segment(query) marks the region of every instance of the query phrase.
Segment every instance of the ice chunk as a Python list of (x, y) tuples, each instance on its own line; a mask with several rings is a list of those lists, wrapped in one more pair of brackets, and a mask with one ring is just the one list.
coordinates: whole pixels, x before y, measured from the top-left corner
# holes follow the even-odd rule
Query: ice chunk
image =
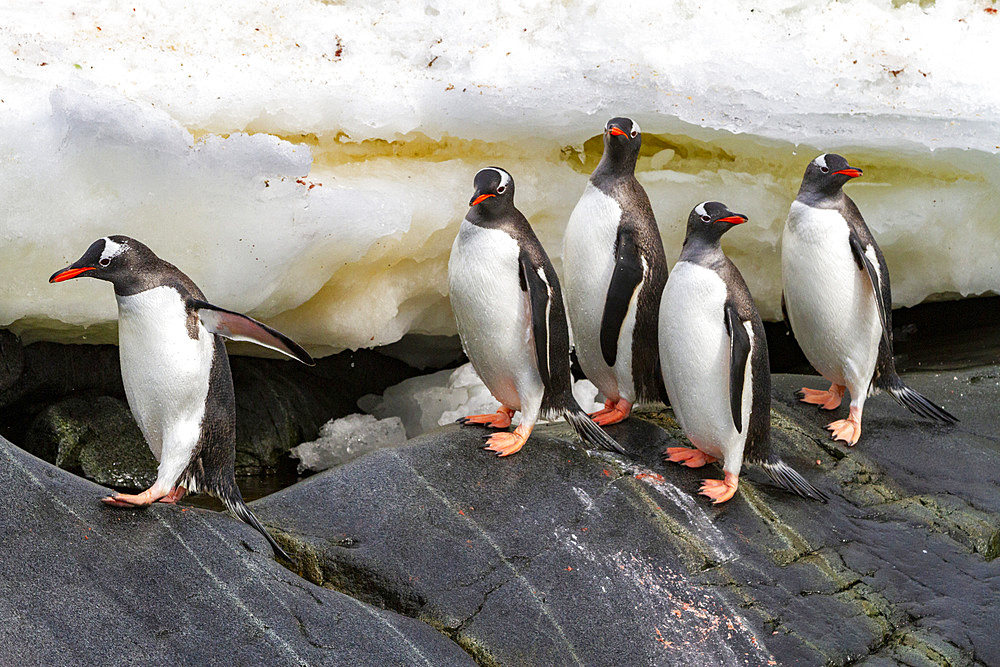
[(298, 472), (312, 471), (316, 472), (344, 464), (367, 453), (383, 448), (397, 446), (405, 443), (407, 439), (401, 420), (396, 417), (380, 419), (364, 414), (353, 414), (341, 418), (329, 421), (321, 427), (317, 440), (301, 444), (291, 449), (289, 454), (299, 459)]
[[(459, 418), (474, 414), (491, 414), (499, 408), (499, 403), (491, 394), (476, 373), (470, 362), (452, 370), (447, 370), (408, 379), (387, 389), (382, 396), (368, 395), (359, 400), (359, 407), (377, 417), (397, 416), (401, 419), (406, 428), (407, 435), (412, 438), (436, 427), (453, 423)], [(603, 408), (603, 401), (596, 387), (587, 379), (573, 383), (573, 393), (583, 409), (590, 412)], [(518, 424), (521, 416), (519, 412), (514, 418), (513, 423)]]

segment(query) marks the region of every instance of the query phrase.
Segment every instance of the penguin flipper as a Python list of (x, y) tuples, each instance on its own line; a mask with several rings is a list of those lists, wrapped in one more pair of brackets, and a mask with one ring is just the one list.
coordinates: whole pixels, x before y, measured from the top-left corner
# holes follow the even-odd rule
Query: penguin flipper
[(746, 368), (751, 346), (749, 336), (746, 330), (734, 304), (727, 302), (725, 308), (726, 327), (730, 337), (731, 346), (730, 367), (730, 402), (733, 421), (738, 433), (742, 433), (742, 400)]
[(631, 231), (623, 226), (619, 228), (615, 251), (615, 265), (607, 294), (601, 323), (600, 336), (601, 350), (605, 363), (609, 366), (615, 366), (618, 344), (621, 329), (634, 294), (644, 275), (643, 263)]
[(545, 275), (544, 267), (535, 265), (528, 254), (522, 250), (519, 257), (521, 284), (521, 289), (528, 292), (532, 331), (538, 368), (543, 383), (547, 388), (550, 382), (551, 366), (550, 352), (552, 347), (550, 339), (551, 329), (549, 320), (551, 316), (553, 291), (548, 279)]
[(282, 353), (310, 366), (316, 364), (312, 358), (302, 347), (280, 332), (243, 314), (221, 308), (204, 301), (192, 299), (189, 306), (198, 316), (204, 326), (211, 332), (233, 340), (251, 342)]
[(864, 249), (860, 237), (851, 229), (849, 236), (849, 244), (853, 255), (859, 269), (866, 272), (871, 284), (882, 329), (882, 338), (891, 351), (891, 343), (889, 337), (888, 319), (886, 310), (887, 306), (881, 290), (880, 276), (878, 270)]

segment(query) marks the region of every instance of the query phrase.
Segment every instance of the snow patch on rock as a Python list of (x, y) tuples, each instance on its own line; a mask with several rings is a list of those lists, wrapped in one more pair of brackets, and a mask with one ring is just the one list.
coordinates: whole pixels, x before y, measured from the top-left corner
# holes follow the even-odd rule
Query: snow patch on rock
[(377, 419), (371, 415), (354, 414), (332, 420), (323, 425), (316, 440), (300, 444), (290, 450), (291, 457), (299, 459), (298, 472), (317, 472), (341, 465), (375, 450), (404, 444), (407, 438), (402, 422), (396, 417)]

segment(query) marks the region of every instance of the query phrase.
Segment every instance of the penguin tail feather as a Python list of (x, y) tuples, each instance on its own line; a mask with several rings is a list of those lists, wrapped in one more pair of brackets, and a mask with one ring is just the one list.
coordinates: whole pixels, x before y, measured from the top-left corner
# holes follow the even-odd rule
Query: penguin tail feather
[(286, 561), (291, 563), (295, 562), (280, 546), (259, 521), (256, 516), (245, 503), (237, 488), (234, 493), (227, 494), (219, 496), (222, 501), (230, 512), (239, 519), (261, 533), (266, 539), (275, 553)]
[(958, 423), (958, 419), (942, 408), (936, 405), (919, 393), (905, 385), (898, 375), (894, 375), (885, 389), (898, 403), (913, 413), (938, 422), (949, 424)]
[(800, 474), (778, 457), (773, 456), (761, 464), (768, 476), (779, 486), (802, 497), (811, 499), (826, 503), (829, 497), (804, 479)]
[(617, 452), (623, 455), (628, 456), (624, 448), (612, 438), (584, 412), (571, 394), (567, 401), (567, 407), (564, 415), (567, 421), (574, 429), (584, 442), (596, 448)]

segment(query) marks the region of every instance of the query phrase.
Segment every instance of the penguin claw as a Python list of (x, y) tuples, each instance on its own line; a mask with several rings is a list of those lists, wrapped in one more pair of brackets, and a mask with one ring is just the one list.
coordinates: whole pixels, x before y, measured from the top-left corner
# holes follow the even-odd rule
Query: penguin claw
[(829, 390), (816, 390), (804, 386), (799, 392), (800, 397), (799, 401), (809, 404), (817, 405), (820, 409), (833, 410), (840, 406), (844, 395), (845, 387), (834, 383), (830, 386)]
[(705, 479), (700, 489), (701, 494), (713, 499), (713, 504), (720, 504), (731, 499), (737, 490), (738, 486), (738, 475), (726, 471), (724, 480)]
[(698, 449), (686, 447), (670, 447), (665, 450), (666, 460), (681, 464), (691, 468), (697, 468), (717, 461), (718, 459), (706, 454)]
[(185, 496), (186, 492), (186, 488), (182, 486), (179, 486), (174, 488), (171, 492), (159, 499), (158, 502), (169, 504), (175, 504)]

